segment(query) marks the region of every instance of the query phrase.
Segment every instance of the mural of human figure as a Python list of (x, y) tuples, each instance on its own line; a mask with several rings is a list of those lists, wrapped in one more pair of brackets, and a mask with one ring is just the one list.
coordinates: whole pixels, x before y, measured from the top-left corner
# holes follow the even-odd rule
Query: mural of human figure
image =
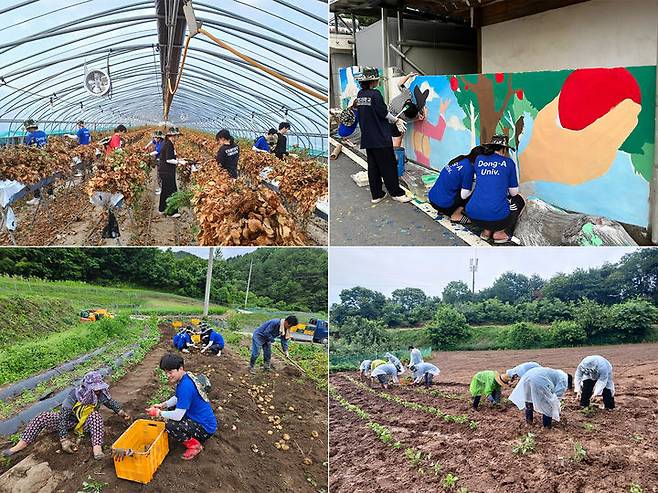
[(430, 148), (431, 140), (442, 140), (446, 129), (446, 121), (445, 117), (446, 111), (450, 103), (449, 99), (444, 100), (439, 97), (439, 118), (437, 123), (433, 124), (429, 122), (428, 118), (424, 118), (418, 121), (414, 127), (414, 132), (412, 136), (412, 140), (416, 160), (419, 164), (430, 167)]

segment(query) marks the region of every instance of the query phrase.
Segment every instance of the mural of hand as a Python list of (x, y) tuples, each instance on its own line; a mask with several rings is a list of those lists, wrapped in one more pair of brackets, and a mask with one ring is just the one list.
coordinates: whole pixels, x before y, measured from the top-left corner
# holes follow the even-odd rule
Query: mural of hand
[(630, 99), (625, 99), (607, 113), (580, 131), (563, 128), (560, 124), (558, 106), (559, 94), (553, 101), (540, 110), (535, 119), (529, 143), (519, 157), (520, 177), (521, 183), (538, 180), (574, 185), (578, 185), (601, 176), (607, 172), (614, 161), (618, 150), (637, 125), (641, 105)]
[(441, 98), (439, 98), (439, 103), (440, 101), (439, 107), (441, 116), (444, 116), (448, 107), (450, 104), (450, 99), (446, 99), (444, 100)]

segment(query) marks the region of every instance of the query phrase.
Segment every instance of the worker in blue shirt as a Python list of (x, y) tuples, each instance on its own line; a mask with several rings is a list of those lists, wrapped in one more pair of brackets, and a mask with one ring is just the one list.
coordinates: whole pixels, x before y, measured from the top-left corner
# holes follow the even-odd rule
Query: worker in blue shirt
[(473, 163), (476, 183), (475, 188), (465, 209), (466, 214), (472, 222), (483, 229), (481, 238), (486, 241), (493, 239), (494, 243), (501, 244), (510, 241), (516, 220), (524, 204), (523, 200), (518, 196), (519, 188), (516, 164), (508, 155), (508, 138), (504, 135), (494, 135), (490, 142), (486, 144), (488, 151), (477, 156)]
[(153, 137), (152, 141), (147, 144), (144, 149), (148, 151), (150, 149), (150, 155), (158, 159), (159, 154), (161, 149), (164, 138), (164, 133), (160, 130), (158, 130), (153, 133), (152, 137)]
[(201, 323), (201, 341), (203, 346), (201, 350), (201, 354), (207, 351), (220, 357), (225, 344), (222, 335), (214, 330), (206, 323)]
[(160, 369), (164, 371), (170, 384), (176, 384), (175, 395), (166, 401), (149, 407), (145, 411), (152, 417), (160, 417), (166, 420), (166, 428), (169, 438), (181, 443), (187, 448), (182, 456), (182, 460), (190, 460), (197, 456), (203, 449), (203, 443), (217, 431), (217, 420), (215, 416), (207, 394), (210, 388), (209, 382), (205, 375), (197, 375), (185, 371), (183, 358), (176, 354), (165, 354), (160, 361)]
[(271, 127), (266, 134), (259, 136), (255, 141), (252, 150), (259, 152), (270, 153), (272, 146), (276, 144), (277, 140), (277, 130)]
[(440, 213), (449, 217), (452, 222), (463, 224), (470, 224), (470, 219), (462, 213), (472, 193), (474, 178), (473, 162), (478, 155), (483, 154), (487, 150), (482, 146), (476, 146), (466, 155), (461, 155), (451, 160), (441, 171), (438, 178), (428, 193), (428, 199), (431, 205)]
[(286, 357), (289, 357), (288, 346), (288, 341), (292, 336), (291, 328), (299, 323), (297, 317), (293, 315), (290, 315), (284, 319), (273, 319), (264, 323), (255, 330), (252, 335), (252, 352), (250, 360), (250, 372), (255, 372), (255, 363), (262, 348), (264, 361), (263, 366), (265, 371), (272, 369), (271, 362), (271, 345), (278, 336), (280, 339), (281, 345), (285, 353)]
[[(24, 143), (28, 146), (35, 146), (39, 148), (46, 146), (47, 142), (47, 136), (45, 132), (38, 129), (37, 123), (33, 119), (29, 119), (24, 122), (24, 126), (26, 133)], [(36, 205), (40, 202), (41, 192), (38, 188), (34, 192), (34, 198), (26, 202), (27, 205)], [(52, 193), (52, 189), (47, 190), (50, 196)]]
[[(364, 67), (361, 73), (355, 77), (361, 87), (356, 99), (356, 106), (361, 134), (361, 148), (366, 150), (368, 166), (368, 177), (371, 196), (371, 203), (376, 204), (382, 201), (390, 194), (393, 200), (400, 202), (409, 202), (412, 198), (407, 196), (399, 185), (397, 169), (397, 162), (394, 152), (390, 124), (397, 124), (402, 132), (407, 127), (403, 120), (390, 113), (381, 93), (376, 89), (380, 77), (377, 68), (369, 67)], [(382, 180), (386, 187), (387, 193), (383, 191)]]
[(176, 348), (180, 351), (185, 353), (189, 353), (189, 347), (195, 347), (192, 340), (191, 335), (192, 330), (191, 325), (180, 329), (173, 339), (173, 343)]
[(91, 141), (91, 136), (90, 132), (84, 125), (84, 121), (80, 120), (77, 122), (78, 130), (76, 134), (77, 140), (79, 145), (88, 145)]

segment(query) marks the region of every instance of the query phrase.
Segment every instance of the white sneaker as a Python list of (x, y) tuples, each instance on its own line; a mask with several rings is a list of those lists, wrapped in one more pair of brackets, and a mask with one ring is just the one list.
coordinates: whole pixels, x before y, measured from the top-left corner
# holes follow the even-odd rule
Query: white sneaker
[(398, 196), (392, 196), (392, 199), (399, 202), (404, 203), (410, 202), (412, 199), (413, 198), (405, 194), (404, 195)]
[(190, 351), (186, 348), (185, 348), (180, 351), (184, 353), (189, 353)]
[(84, 175), (80, 172), (76, 172), (74, 175), (74, 177), (81, 177)]
[(381, 202), (387, 198), (388, 194), (388, 193), (384, 192), (386, 193), (381, 197), (377, 199), (371, 199), (371, 203), (373, 204), (377, 204)]
[(39, 198), (34, 198), (26, 202), (27, 205), (31, 206), (39, 204), (40, 200)]
[(171, 216), (173, 218), (180, 218), (181, 216), (181, 214), (180, 213), (176, 213)]
[(222, 352), (221, 350), (220, 350), (217, 355), (219, 358), (221, 356)]
[(161, 193), (161, 189), (159, 188), (158, 187), (155, 191), (155, 194), (158, 195)]

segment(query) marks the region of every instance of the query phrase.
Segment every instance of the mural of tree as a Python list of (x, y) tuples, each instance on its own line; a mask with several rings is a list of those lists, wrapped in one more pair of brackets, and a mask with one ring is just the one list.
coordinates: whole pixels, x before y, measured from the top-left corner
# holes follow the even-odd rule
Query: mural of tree
[[(450, 81), (451, 86), (459, 104), (463, 108), (471, 108), (471, 104), (479, 110), (479, 114), (467, 114), (464, 124), (479, 131), (480, 142), (487, 142), (497, 132), (496, 130), (512, 98), (516, 94), (523, 98), (523, 93), (521, 87), (515, 87), (512, 80), (512, 74), (498, 74), (493, 76), (482, 74), (459, 76), (453, 76)], [(516, 125), (508, 126), (503, 126), (503, 133), (509, 136), (510, 130)]]

